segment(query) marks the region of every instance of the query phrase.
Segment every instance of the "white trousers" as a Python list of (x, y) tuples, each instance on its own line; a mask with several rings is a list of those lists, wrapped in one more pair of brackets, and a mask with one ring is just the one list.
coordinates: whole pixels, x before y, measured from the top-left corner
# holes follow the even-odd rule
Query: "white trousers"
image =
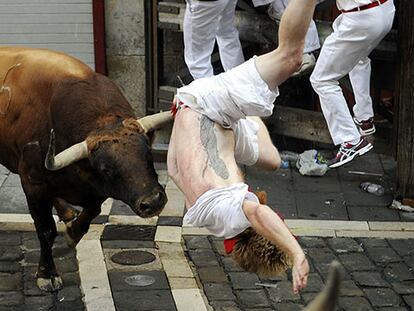
[(235, 134), (235, 158), (238, 163), (248, 165), (253, 165), (257, 162), (259, 155), (258, 139), (257, 135), (259, 128), (258, 124), (254, 121), (250, 119), (246, 119), (247, 116), (258, 116), (263, 117), (272, 115), (274, 106), (274, 102), (279, 93), (277, 88), (271, 91), (256, 69), (255, 57), (232, 69), (215, 76), (203, 78), (192, 81), (189, 85), (182, 87), (177, 90), (177, 99), (195, 111), (206, 116), (223, 127), (232, 129)]
[(217, 40), (221, 62), (225, 71), (230, 69), (244, 62), (244, 58), (238, 32), (234, 25), (235, 9), (238, 0), (227, 0), (207, 1), (187, 0), (186, 12), (185, 12), (183, 29), (184, 37), (184, 45), (185, 49), (184, 53), (185, 61), (190, 72), (194, 79), (212, 76), (214, 74), (211, 62), (211, 55), (213, 51), (215, 42)]
[[(315, 22), (312, 20), (309, 27), (305, 38), (304, 53), (309, 53), (315, 50), (320, 48), (320, 43), (318, 34)], [(256, 6), (269, 4), (272, 3), (273, 8), (276, 13), (281, 17), (288, 5), (289, 0), (253, 0), (253, 4)]]
[(365, 120), (373, 116), (372, 101), (370, 95), (370, 61), (368, 56), (390, 30), (393, 22), (395, 11), (393, 0), (388, 0), (386, 3), (366, 10), (346, 13), (341, 14), (333, 23), (333, 32), (325, 41), (310, 80), (314, 89), (319, 96), (322, 110), (328, 125), (329, 130), (335, 145), (358, 139), (360, 135), (358, 129), (354, 123), (341, 89), (339, 85), (338, 80), (348, 74), (350, 78), (356, 101), (353, 111), (355, 116), (358, 120)]

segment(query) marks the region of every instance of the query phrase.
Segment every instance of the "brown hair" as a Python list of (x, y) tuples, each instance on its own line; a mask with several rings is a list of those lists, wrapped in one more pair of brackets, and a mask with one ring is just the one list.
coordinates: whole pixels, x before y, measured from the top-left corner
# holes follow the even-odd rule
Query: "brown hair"
[[(284, 271), (292, 265), (292, 261), (289, 255), (272, 242), (256, 232), (254, 229), (250, 227), (237, 236), (238, 240), (235, 245), (232, 254), (233, 259), (246, 271), (256, 273), (263, 276), (272, 276), (280, 273)], [(267, 195), (265, 191), (258, 191), (256, 194), (261, 204), (267, 204)]]

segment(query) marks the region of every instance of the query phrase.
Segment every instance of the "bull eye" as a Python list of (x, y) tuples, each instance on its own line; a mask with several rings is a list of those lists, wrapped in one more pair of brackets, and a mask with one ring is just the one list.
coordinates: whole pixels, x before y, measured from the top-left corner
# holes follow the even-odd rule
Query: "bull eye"
[(101, 165), (100, 163), (99, 170), (101, 174), (102, 172), (102, 174), (110, 177), (112, 174), (112, 169), (108, 167), (108, 166), (103, 163)]

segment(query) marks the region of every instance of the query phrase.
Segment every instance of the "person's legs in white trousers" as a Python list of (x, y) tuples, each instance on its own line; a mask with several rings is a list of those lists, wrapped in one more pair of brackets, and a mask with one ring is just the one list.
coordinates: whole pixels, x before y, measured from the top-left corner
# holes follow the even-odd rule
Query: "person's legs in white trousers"
[[(369, 67), (366, 62), (367, 57), (370, 53), (391, 28), (395, 10), (392, 0), (388, 0), (385, 4), (367, 10), (341, 14), (334, 22), (334, 31), (325, 41), (311, 78), (312, 86), (320, 98), (321, 106), (330, 132), (335, 145), (347, 142), (352, 142), (360, 138), (360, 134), (353, 121), (338, 81), (342, 77), (349, 73), (356, 67), (352, 74), (353, 80), (353, 87), (358, 97), (359, 105), (358, 109), (362, 111), (362, 106), (371, 105), (371, 101), (366, 101), (367, 94), (362, 93), (369, 91), (369, 81), (364, 84), (355, 85), (357, 81), (369, 77), (368, 71)], [(358, 65), (360, 61), (364, 63)]]
[(237, 0), (229, 0), (221, 15), (217, 31), (216, 37), (218, 45), (221, 62), (225, 71), (226, 71), (239, 65), (245, 61), (239, 37), (239, 33), (234, 24), (235, 14), (235, 9), (237, 4)]
[[(185, 61), (190, 72), (194, 79), (211, 76), (214, 74), (211, 62), (211, 55), (213, 51), (217, 34), (219, 33), (220, 44), (227, 45), (228, 50), (224, 54), (224, 60), (223, 67), (229, 68), (235, 63), (239, 64), (244, 61), (237, 30), (229, 25), (228, 21), (222, 19), (223, 14), (232, 21), (234, 21), (234, 17), (236, 1), (232, 0), (203, 1), (191, 0), (187, 0), (187, 4), (184, 19), (184, 45), (185, 49), (184, 53)], [(230, 55), (233, 55), (234, 59), (229, 61)], [(220, 29), (223, 25), (226, 29)], [(230, 38), (231, 34), (236, 37)]]
[(367, 120), (373, 117), (374, 115), (371, 96), (370, 95), (370, 81), (371, 69), (370, 60), (367, 56), (357, 63), (355, 67), (349, 72), (349, 76), (353, 90), (356, 104), (353, 106), (353, 110), (355, 118), (360, 121)]

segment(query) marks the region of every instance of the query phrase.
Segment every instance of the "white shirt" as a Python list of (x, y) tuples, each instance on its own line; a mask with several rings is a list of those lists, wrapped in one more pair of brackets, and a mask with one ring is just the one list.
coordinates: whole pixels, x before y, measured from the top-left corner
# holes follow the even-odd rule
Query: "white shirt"
[(355, 8), (358, 7), (369, 4), (375, 1), (376, 0), (336, 0), (336, 3), (339, 10), (350, 10)]
[(245, 215), (242, 207), (244, 199), (258, 203), (260, 203), (256, 195), (248, 191), (248, 186), (243, 183), (237, 183), (224, 188), (218, 188), (209, 190), (199, 197), (194, 205), (188, 209), (183, 220), (185, 224), (189, 224), (198, 227), (203, 227), (209, 230), (215, 237), (222, 237), (226, 239), (234, 237), (242, 232), (252, 225)]

